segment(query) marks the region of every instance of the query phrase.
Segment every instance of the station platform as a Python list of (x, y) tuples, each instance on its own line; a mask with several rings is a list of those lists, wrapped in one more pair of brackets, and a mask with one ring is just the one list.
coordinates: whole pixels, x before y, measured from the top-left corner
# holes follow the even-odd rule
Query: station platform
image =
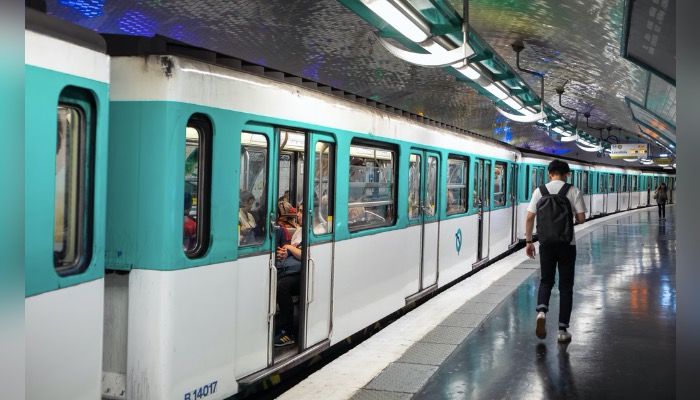
[(547, 338), (540, 341), (535, 334), (536, 294), (539, 283), (539, 257), (528, 259), (523, 249), (499, 261), (444, 291), (313, 374), (277, 398), (285, 400), (300, 399), (402, 400), (407, 399), (497, 399), (676, 398), (676, 275), (675, 206), (666, 205), (666, 220), (659, 220), (655, 206), (596, 219), (576, 226), (577, 252), (573, 309), (570, 326), (572, 342), (557, 343), (559, 296), (557, 286), (553, 289), (547, 321)]

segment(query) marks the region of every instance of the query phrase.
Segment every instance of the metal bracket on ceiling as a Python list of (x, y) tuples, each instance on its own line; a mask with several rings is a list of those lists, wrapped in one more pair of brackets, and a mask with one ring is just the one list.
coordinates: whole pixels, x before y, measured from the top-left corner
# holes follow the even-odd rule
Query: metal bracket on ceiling
[(540, 100), (540, 112), (535, 114), (525, 115), (517, 115), (504, 111), (497, 106), (495, 107), (498, 112), (509, 119), (519, 122), (534, 122), (548, 119), (545, 110), (544, 87), (544, 75), (527, 69), (521, 68), (519, 64), (520, 53), (524, 48), (522, 41), (517, 41), (511, 45), (516, 54), (516, 65), (519, 70), (536, 76), (540, 78), (541, 85)]

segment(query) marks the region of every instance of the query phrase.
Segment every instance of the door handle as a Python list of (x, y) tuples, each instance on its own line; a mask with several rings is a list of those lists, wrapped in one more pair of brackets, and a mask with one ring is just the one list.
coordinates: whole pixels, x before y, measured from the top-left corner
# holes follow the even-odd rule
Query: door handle
[(268, 315), (268, 322), (272, 322), (274, 318), (276, 311), (276, 299), (277, 277), (277, 270), (274, 264), (273, 258), (271, 258), (269, 262), (270, 286), (269, 304)]
[(309, 258), (308, 264), (309, 268), (307, 269), (310, 282), (308, 286), (307, 295), (307, 305), (312, 303), (314, 301), (315, 293), (314, 287), (315, 285), (315, 263), (313, 259)]
[(270, 223), (269, 237), (272, 238), (273, 238), (273, 234), (276, 229), (280, 228), (280, 226), (275, 223), (274, 217), (274, 213), (270, 213), (269, 219)]

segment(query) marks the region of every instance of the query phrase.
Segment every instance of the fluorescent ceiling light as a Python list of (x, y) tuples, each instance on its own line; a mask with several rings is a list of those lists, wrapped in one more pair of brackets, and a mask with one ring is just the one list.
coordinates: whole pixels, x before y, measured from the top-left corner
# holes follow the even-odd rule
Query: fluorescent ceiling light
[(575, 141), (579, 139), (579, 135), (575, 134), (574, 135), (562, 137), (560, 140), (562, 142), (571, 142)]
[(560, 127), (559, 126), (552, 128), (552, 131), (556, 132), (560, 134), (563, 134), (564, 130)]
[(480, 78), (481, 78), (481, 74), (473, 68), (469, 66), (465, 66), (463, 67), (457, 68), (457, 72), (458, 71), (468, 78), (472, 80), (476, 80)]
[(628, 158), (623, 158), (624, 161), (629, 162), (635, 162), (639, 160), (636, 158), (626, 159)]
[(361, 0), (367, 7), (407, 38), (417, 43), (425, 41), (428, 37), (426, 33), (398, 9), (387, 1), (385, 0)]
[(602, 147), (600, 146), (591, 147), (583, 146), (579, 145), (577, 141), (576, 145), (582, 150), (589, 152), (596, 152), (602, 149)]
[(486, 90), (492, 94), (497, 98), (500, 100), (503, 100), (509, 97), (508, 96), (501, 88), (492, 83), (482, 87)]
[(510, 97), (502, 101), (510, 107), (515, 110), (519, 110), (523, 108), (514, 98)]
[(658, 156), (660, 157), (668, 157), (668, 154), (667, 153), (663, 153)]

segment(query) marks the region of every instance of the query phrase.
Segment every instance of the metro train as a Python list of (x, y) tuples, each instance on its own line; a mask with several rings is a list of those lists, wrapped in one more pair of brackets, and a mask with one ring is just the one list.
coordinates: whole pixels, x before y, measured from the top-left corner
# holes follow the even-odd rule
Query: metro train
[[(284, 76), (208, 51), (190, 48), (164, 39), (105, 35), (26, 9), (26, 59), (26, 398), (196, 399), (229, 397), (250, 385), (311, 358), (366, 327), (484, 266), (524, 241), (525, 211), (533, 189), (546, 181), (546, 166), (553, 156), (524, 151), (504, 143), (450, 129), (368, 100), (334, 94), (332, 89), (301, 78)], [(651, 205), (650, 192), (663, 180), (675, 194), (675, 175), (571, 160), (570, 182), (582, 190), (590, 218)], [(283, 203), (296, 207), (304, 203), (301, 228), (304, 243), (295, 345), (274, 346), (276, 302), (275, 236), (280, 216), (289, 211)], [(240, 216), (254, 216), (250, 235), (241, 233)], [(239, 204), (243, 191), (255, 198), (250, 204)]]

